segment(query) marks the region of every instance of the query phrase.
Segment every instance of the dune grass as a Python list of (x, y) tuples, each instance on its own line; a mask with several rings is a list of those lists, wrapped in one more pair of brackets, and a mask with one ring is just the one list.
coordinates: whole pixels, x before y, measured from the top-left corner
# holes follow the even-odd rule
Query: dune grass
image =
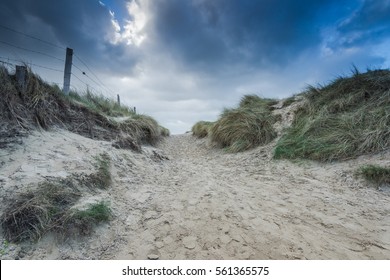
[(362, 176), (368, 181), (373, 183), (378, 186), (386, 185), (390, 185), (390, 168), (377, 165), (366, 165), (362, 166), (358, 169), (357, 174)]
[(292, 125), (281, 138), (278, 142), (274, 152), (274, 158), (304, 158), (322, 161), (342, 160), (356, 157), (363, 154), (372, 153), (390, 149), (390, 70), (375, 70), (364, 73), (355, 72), (351, 77), (339, 77), (328, 85), (316, 87), (310, 86), (303, 95), (308, 101), (296, 114)]
[(285, 99), (282, 106), (283, 108), (288, 106), (294, 103), (296, 99), (296, 96), (294, 95), (292, 96), (291, 96)]
[(96, 189), (94, 188), (103, 189), (107, 189), (111, 185), (112, 179), (110, 169), (111, 164), (111, 160), (110, 156), (106, 153), (102, 153), (95, 157), (95, 161), (97, 161), (93, 164), (95, 165), (96, 171), (88, 175), (84, 175), (79, 179), (83, 181), (83, 184), (87, 186), (91, 189)]
[(104, 115), (113, 117), (117, 117), (132, 116), (137, 114), (133, 110), (127, 106), (120, 104), (113, 99), (108, 98), (100, 94), (94, 94), (88, 90), (83, 94), (79, 94), (78, 92), (72, 91), (65, 97), (74, 102), (78, 102), (82, 104), (89, 109), (95, 112), (104, 114)]
[(6, 240), (13, 242), (31, 241), (35, 242), (49, 232), (54, 232), (59, 234), (59, 236), (66, 237), (74, 235), (91, 233), (93, 226), (101, 222), (108, 220), (111, 214), (111, 210), (106, 203), (102, 202), (92, 204), (87, 208), (82, 210), (73, 208), (82, 195), (82, 190), (95, 192), (98, 189), (107, 188), (111, 182), (111, 175), (109, 169), (109, 160), (108, 155), (102, 154), (97, 157), (96, 172), (85, 176), (76, 175), (63, 179), (55, 178), (39, 183), (37, 187), (31, 184), (31, 189), (23, 193), (12, 199), (0, 219)]
[(204, 138), (208, 136), (211, 128), (214, 124), (213, 122), (205, 121), (199, 121), (193, 126), (191, 130), (193, 135), (199, 138)]
[(37, 189), (33, 191), (31, 190), (21, 194), (12, 201), (3, 214), (1, 218), (1, 225), (4, 231), (5, 238), (12, 242), (19, 242), (27, 240), (34, 241), (38, 240), (48, 231), (62, 228), (65, 215), (72, 205), (80, 198), (81, 194), (77, 189), (73, 181), (67, 179), (55, 181), (45, 181), (39, 184)]
[[(156, 121), (149, 116), (137, 114), (130, 108), (124, 105), (120, 105), (115, 101), (101, 95), (97, 95), (87, 91), (84, 95), (73, 91), (68, 95), (63, 95), (58, 86), (52, 86), (45, 82), (38, 76), (28, 71), (26, 82), (26, 89), (22, 91), (17, 84), (14, 76), (9, 74), (6, 68), (0, 66), (0, 95), (3, 99), (0, 103), (0, 123), (3, 127), (7, 126), (27, 130), (31, 130), (38, 126), (44, 129), (48, 129), (54, 126), (59, 126), (68, 130), (93, 139), (110, 141), (117, 139), (119, 135), (126, 133), (138, 142), (143, 143), (154, 144), (162, 137), (169, 135), (169, 130), (158, 125)], [(122, 122), (116, 119), (116, 117), (124, 117), (130, 120)]]
[(267, 144), (277, 136), (273, 126), (276, 120), (271, 111), (272, 105), (276, 104), (276, 100), (264, 99), (254, 95), (246, 95), (241, 100), (238, 108), (232, 109), (225, 109), (218, 120), (210, 127), (210, 138), (212, 142), (225, 149), (229, 152), (241, 152), (253, 148), (257, 146)]
[(106, 222), (110, 220), (112, 214), (110, 208), (106, 202), (101, 201), (89, 204), (87, 208), (82, 210), (78, 209), (71, 211), (65, 221), (66, 231), (68, 235), (76, 234), (79, 235), (87, 235), (91, 233), (95, 225), (96, 225), (102, 222)]
[(83, 192), (89, 192), (96, 193), (97, 189), (106, 189), (111, 185), (110, 158), (107, 153), (102, 153), (95, 157), (95, 164), (96, 171), (88, 175), (75, 174), (64, 179), (58, 178), (50, 178), (40, 183), (36, 186), (33, 184), (29, 185), (29, 190), (11, 199), (9, 204), (0, 219), (2, 227), (4, 231), (6, 239), (13, 242), (21, 242), (27, 240), (34, 241), (38, 240), (49, 231), (56, 232), (63, 236), (72, 235), (75, 233), (90, 233), (94, 225), (103, 221), (107, 221), (110, 214), (110, 209), (106, 203), (98, 203), (92, 204), (89, 208), (82, 210), (74, 209), (74, 206), (81, 197)]

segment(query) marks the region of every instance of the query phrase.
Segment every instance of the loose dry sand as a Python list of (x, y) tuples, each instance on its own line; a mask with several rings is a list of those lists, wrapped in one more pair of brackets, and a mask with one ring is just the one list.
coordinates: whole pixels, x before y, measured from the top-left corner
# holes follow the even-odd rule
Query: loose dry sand
[(390, 164), (390, 153), (386, 152), (340, 163), (325, 164), (309, 161), (271, 160), (273, 143), (247, 152), (232, 154), (210, 147), (205, 139), (197, 139), (189, 134), (173, 136), (166, 139), (156, 148), (144, 147), (141, 154), (113, 148), (109, 142), (91, 140), (64, 130), (57, 130), (49, 132), (35, 132), (24, 140), (24, 144), (12, 149), (0, 149), (0, 215), (5, 210), (8, 200), (20, 192), (24, 192), (28, 184), (40, 182), (46, 177), (65, 177), (71, 174), (89, 173), (93, 171), (94, 156), (102, 152), (107, 152), (112, 160), (113, 183), (109, 190), (100, 190), (93, 194), (86, 192), (80, 204), (103, 200), (108, 201), (115, 217), (108, 223), (99, 225), (91, 236), (59, 241), (52, 235), (46, 235), (38, 243), (7, 244), (0, 231), (0, 259), (187, 259), (390, 259), (390, 192), (386, 189), (379, 190), (353, 175), (358, 166), (370, 163)]

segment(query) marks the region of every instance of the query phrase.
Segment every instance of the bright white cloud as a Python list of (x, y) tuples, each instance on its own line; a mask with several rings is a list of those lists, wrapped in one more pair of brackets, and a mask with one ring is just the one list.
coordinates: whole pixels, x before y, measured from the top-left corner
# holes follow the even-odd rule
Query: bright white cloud
[[(133, 45), (139, 47), (144, 41), (147, 37), (146, 33), (144, 29), (148, 19), (145, 7), (142, 6), (139, 2), (132, 0), (126, 4), (127, 8), (128, 16), (132, 20), (124, 19), (125, 24), (121, 27), (118, 20), (115, 16), (115, 14), (113, 11), (109, 11), (111, 18), (111, 28), (107, 34), (105, 39), (112, 44), (117, 45), (123, 43), (127, 45)], [(105, 6), (104, 3), (99, 3), (103, 6)]]

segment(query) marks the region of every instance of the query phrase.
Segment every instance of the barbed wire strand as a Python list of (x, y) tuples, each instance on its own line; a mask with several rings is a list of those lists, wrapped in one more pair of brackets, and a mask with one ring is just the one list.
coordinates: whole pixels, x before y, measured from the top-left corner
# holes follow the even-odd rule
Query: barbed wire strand
[[(76, 54), (73, 54), (89, 71), (97, 80), (92, 79), (88, 74), (79, 67), (72, 63), (72, 65), (79, 70), (84, 75), (97, 85), (100, 89), (104, 89), (107, 93), (113, 94), (115, 97), (115, 93), (104, 84), (101, 80), (83, 60)], [(14, 29), (4, 25), (0, 24), (0, 27), (7, 30), (12, 32), (38, 41), (63, 50), (67, 49), (63, 46), (60, 46), (51, 42), (42, 39), (25, 33), (21, 31)], [(54, 59), (64, 62), (66, 60), (44, 53), (39, 51), (33, 50), (2, 41), (0, 43), (7, 45), (11, 47), (35, 53)], [(63, 72), (60, 70), (32, 63), (29, 64), (34, 66), (58, 72)], [(75, 74), (74, 76), (83, 83), (92, 88), (94, 88), (85, 83), (79, 78)]]
[(0, 60), (0, 64), (1, 63), (9, 65), (15, 66), (15, 64), (8, 62)]
[(34, 66), (42, 68), (53, 71), (59, 72), (63, 72), (63, 70), (61, 70), (45, 66), (37, 64), (30, 62), (26, 62), (22, 60), (9, 58), (0, 56), (0, 59), (4, 59), (12, 61), (19, 62), (22, 64), (25, 64)]
[(107, 91), (115, 96), (116, 94), (107, 87), (105, 85), (99, 78), (90, 68), (77, 54), (74, 54), (75, 57), (87, 68), (96, 79), (100, 82), (101, 86), (103, 86), (106, 90)]
[(106, 88), (104, 87), (95, 80), (90, 77), (85, 71), (75, 64), (73, 63), (71, 64), (77, 69), (85, 76), (97, 86), (100, 88), (101, 92), (105, 92), (111, 94), (112, 94), (112, 92)]
[(23, 47), (17, 46), (13, 44), (2, 41), (0, 41), (1, 44), (3, 44), (19, 49), (26, 51), (27, 51), (39, 54), (50, 58), (58, 60), (64, 62), (65, 60), (48, 54), (41, 52), (29, 49)]
[(73, 73), (71, 73), (72, 75), (73, 76), (83, 84), (86, 86), (88, 90), (91, 89), (96, 93), (100, 93), (96, 88), (87, 83), (86, 83), (76, 75)]
[(36, 40), (51, 46), (54, 47), (64, 50), (66, 49), (65, 47), (61, 46), (58, 45), (42, 39), (25, 33), (21, 31), (16, 30), (12, 28), (5, 26), (1, 24), (0, 23), (0, 27), (4, 29), (8, 30), (17, 34), (22, 35), (29, 38)]

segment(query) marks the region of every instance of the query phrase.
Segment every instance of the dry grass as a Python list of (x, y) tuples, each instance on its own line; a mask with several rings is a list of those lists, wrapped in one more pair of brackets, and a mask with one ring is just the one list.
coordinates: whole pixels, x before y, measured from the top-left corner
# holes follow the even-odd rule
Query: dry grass
[(85, 210), (81, 210), (73, 209), (73, 207), (80, 198), (82, 194), (88, 192), (95, 193), (99, 189), (106, 189), (111, 185), (110, 158), (108, 154), (104, 153), (97, 156), (95, 164), (96, 171), (89, 175), (84, 175), (76, 174), (65, 179), (53, 178), (47, 180), (37, 185), (29, 185), (30, 190), (11, 199), (9, 204), (0, 219), (1, 223), (6, 239), (13, 242), (19, 242), (27, 240), (36, 241), (49, 231), (56, 232), (65, 237), (74, 233), (87, 233), (91, 232), (93, 225), (102, 221), (106, 221), (110, 211), (106, 204), (98, 203)]
[(366, 165), (361, 167), (360, 167), (357, 173), (357, 174), (362, 176), (368, 181), (373, 183), (379, 187), (385, 185), (386, 185), (390, 186), (390, 168), (377, 165)]
[(374, 153), (385, 150), (390, 148), (390, 70), (376, 70), (365, 73), (356, 72), (350, 77), (340, 77), (328, 85), (317, 87), (310, 87), (303, 95), (307, 100), (307, 104), (296, 113), (292, 126), (281, 138), (277, 144), (274, 154), (275, 158), (305, 158), (323, 161), (339, 160), (353, 158), (363, 154)]
[(5, 238), (10, 241), (15, 242), (19, 242), (27, 240), (34, 241), (39, 239), (47, 232), (51, 230), (61, 229), (63, 227), (64, 217), (69, 209), (79, 198), (82, 194), (76, 188), (73, 180), (68, 179), (57, 181), (46, 181), (38, 185), (38, 189), (21, 194), (12, 201), (4, 213), (1, 218), (1, 225), (4, 231)]
[(211, 127), (214, 125), (214, 122), (203, 121), (199, 121), (193, 126), (191, 130), (193, 135), (199, 138), (203, 138), (208, 136), (210, 132)]
[(235, 109), (225, 109), (220, 117), (210, 129), (210, 140), (230, 152), (238, 152), (253, 148), (257, 146), (266, 144), (273, 140), (276, 136), (276, 133), (273, 127), (276, 119), (271, 112), (272, 105), (278, 103), (274, 100), (268, 99), (263, 99), (257, 96), (251, 95), (246, 95), (241, 99), (240, 106)]
[[(125, 133), (140, 142), (144, 143), (155, 144), (160, 138), (170, 133), (166, 129), (162, 129), (155, 120), (148, 116), (135, 114), (132, 109), (125, 106), (120, 106), (115, 102), (99, 95), (95, 95), (89, 92), (83, 95), (73, 92), (68, 96), (64, 96), (57, 86), (51, 86), (46, 83), (39, 77), (29, 72), (27, 76), (27, 86), (25, 91), (21, 92), (16, 84), (15, 77), (9, 74), (5, 67), (0, 67), (0, 95), (2, 99), (0, 106), (0, 123), (4, 128), (6, 124), (20, 131), (33, 130), (36, 126), (46, 129), (55, 126), (59, 126), (89, 138), (109, 141), (117, 139), (119, 135)], [(124, 123), (113, 121), (111, 117), (119, 117), (129, 117), (130, 120)], [(4, 134), (0, 131), (0, 137)], [(0, 139), (0, 143), (5, 140)]]
[(110, 156), (106, 153), (103, 153), (95, 157), (96, 163), (95, 161), (95, 165), (96, 171), (88, 175), (85, 175), (80, 177), (80, 181), (86, 186), (93, 190), (96, 189), (106, 189), (110, 186), (112, 181), (111, 174), (110, 170), (111, 162)]

